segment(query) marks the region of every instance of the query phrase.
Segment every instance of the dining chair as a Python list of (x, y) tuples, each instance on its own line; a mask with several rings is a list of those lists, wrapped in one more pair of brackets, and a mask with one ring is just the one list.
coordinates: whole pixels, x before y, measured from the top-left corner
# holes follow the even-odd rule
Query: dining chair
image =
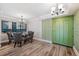
[(9, 41), (9, 44), (14, 40), (13, 37), (12, 33), (13, 34), (12, 32), (7, 32), (8, 37)]
[(28, 31), (28, 36), (25, 38), (32, 43), (33, 41), (34, 32), (30, 31)]
[(22, 34), (20, 33), (14, 33), (14, 37), (13, 35), (14, 41), (14, 49), (17, 44), (20, 48), (22, 45)]

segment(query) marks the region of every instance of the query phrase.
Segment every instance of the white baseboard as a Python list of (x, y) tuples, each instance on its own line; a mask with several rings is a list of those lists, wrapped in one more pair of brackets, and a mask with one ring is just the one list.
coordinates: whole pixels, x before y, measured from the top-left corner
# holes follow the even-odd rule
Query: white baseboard
[(49, 43), (53, 43), (50, 41), (46, 40), (34, 37), (35, 40), (43, 41)]
[(79, 54), (76, 48), (75, 47), (74, 45), (73, 48), (73, 49), (76, 55), (79, 56)]

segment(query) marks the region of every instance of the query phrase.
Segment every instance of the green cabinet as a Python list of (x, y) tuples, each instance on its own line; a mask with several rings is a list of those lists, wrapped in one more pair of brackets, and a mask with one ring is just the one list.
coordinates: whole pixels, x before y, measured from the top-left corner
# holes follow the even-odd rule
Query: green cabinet
[(68, 46), (72, 47), (73, 45), (73, 34), (74, 36), (73, 31), (73, 25), (74, 27), (73, 22), (73, 16), (64, 16), (66, 17), (53, 18), (52, 21), (52, 38), (53, 36), (52, 42), (55, 43)]

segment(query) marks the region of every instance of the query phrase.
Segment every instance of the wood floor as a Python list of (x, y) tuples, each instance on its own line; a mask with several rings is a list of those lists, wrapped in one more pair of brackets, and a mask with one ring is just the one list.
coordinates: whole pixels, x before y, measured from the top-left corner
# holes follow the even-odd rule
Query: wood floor
[(7, 45), (3, 47), (0, 48), (0, 56), (75, 56), (75, 54), (72, 48), (62, 46), (54, 44), (50, 44), (45, 42), (34, 40), (33, 43), (27, 43), (21, 47), (17, 47), (15, 48), (14, 49), (13, 44)]

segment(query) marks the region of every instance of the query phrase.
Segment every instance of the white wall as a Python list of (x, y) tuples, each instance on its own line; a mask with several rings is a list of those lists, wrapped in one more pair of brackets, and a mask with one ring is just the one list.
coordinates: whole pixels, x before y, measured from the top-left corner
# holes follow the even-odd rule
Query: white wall
[(78, 52), (79, 55), (79, 10), (75, 13), (74, 18), (74, 46)]
[(30, 31), (34, 31), (34, 37), (38, 38), (42, 38), (42, 21), (38, 18), (32, 18), (34, 19), (30, 19), (28, 26), (28, 30)]

